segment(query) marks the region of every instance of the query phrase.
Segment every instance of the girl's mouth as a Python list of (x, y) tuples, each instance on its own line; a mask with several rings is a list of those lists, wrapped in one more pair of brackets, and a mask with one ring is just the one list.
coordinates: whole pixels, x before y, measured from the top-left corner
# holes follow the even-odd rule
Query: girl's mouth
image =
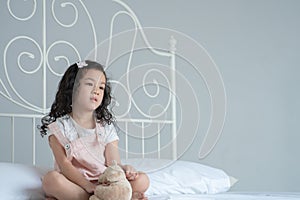
[(98, 98), (93, 97), (90, 99), (95, 102), (99, 101), (96, 99)]

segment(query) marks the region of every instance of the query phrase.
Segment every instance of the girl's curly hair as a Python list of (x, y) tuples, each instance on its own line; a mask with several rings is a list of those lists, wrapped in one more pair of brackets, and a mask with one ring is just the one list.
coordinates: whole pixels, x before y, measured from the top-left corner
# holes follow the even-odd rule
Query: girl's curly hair
[(85, 62), (88, 66), (82, 66), (80, 69), (76, 63), (72, 65), (67, 69), (58, 85), (58, 90), (56, 94), (54, 102), (51, 107), (50, 113), (41, 119), (42, 126), (38, 127), (40, 131), (42, 137), (47, 135), (48, 125), (56, 121), (56, 119), (72, 112), (72, 98), (73, 92), (76, 92), (79, 85), (79, 81), (84, 75), (88, 69), (95, 69), (101, 71), (104, 75), (106, 79), (106, 86), (105, 86), (103, 99), (100, 106), (95, 110), (95, 114), (97, 121), (103, 125), (110, 124), (114, 121), (113, 116), (111, 112), (108, 107), (110, 105), (112, 97), (111, 94), (111, 87), (108, 81), (106, 74), (102, 65), (96, 62), (87, 60)]

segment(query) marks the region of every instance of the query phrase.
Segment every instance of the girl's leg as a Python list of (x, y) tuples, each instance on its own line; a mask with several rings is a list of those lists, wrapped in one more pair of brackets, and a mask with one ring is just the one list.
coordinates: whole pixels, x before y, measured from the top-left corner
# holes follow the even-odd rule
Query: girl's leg
[(144, 194), (148, 188), (150, 183), (148, 176), (144, 173), (140, 171), (138, 177), (134, 180), (133, 181), (129, 181), (131, 185), (132, 189), (132, 200), (146, 200), (147, 198)]
[(47, 197), (51, 199), (66, 200), (77, 200), (75, 199), (82, 200), (88, 200), (89, 196), (90, 196), (84, 189), (70, 181), (64, 176), (60, 173), (56, 171), (51, 171), (46, 174), (43, 178), (42, 183), (43, 189), (46, 194)]

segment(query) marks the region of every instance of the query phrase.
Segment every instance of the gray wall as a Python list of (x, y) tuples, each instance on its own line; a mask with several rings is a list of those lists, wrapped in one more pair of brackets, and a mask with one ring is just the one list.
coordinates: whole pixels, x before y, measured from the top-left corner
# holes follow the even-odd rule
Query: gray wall
[[(241, 181), (234, 186), (233, 190), (252, 191), (299, 191), (300, 177), (299, 144), (299, 126), (297, 122), (300, 118), (300, 95), (297, 86), (300, 81), (299, 55), (300, 49), (300, 28), (299, 24), (300, 16), (300, 2), (296, 0), (233, 0), (224, 1), (218, 0), (192, 0), (188, 1), (170, 0), (161, 1), (157, 0), (147, 1), (126, 1), (138, 17), (143, 27), (160, 27), (178, 31), (188, 36), (204, 48), (216, 64), (224, 82), (227, 100), (225, 124), (220, 138), (216, 145), (209, 155), (202, 159), (198, 158), (199, 149), (208, 125), (210, 109), (207, 98), (202, 97), (203, 79), (195, 77), (193, 72), (184, 68), (185, 62), (179, 58), (177, 68), (190, 82), (195, 91), (200, 103), (201, 117), (197, 135), (180, 159), (195, 161), (221, 168)], [(45, 6), (47, 13), (46, 45), (48, 46), (57, 40), (67, 40), (71, 42), (77, 47), (79, 55), (71, 49), (53, 49), (48, 56), (55, 54), (62, 54), (67, 56), (72, 63), (86, 56), (93, 47), (95, 42), (91, 28), (88, 24), (88, 16), (84, 15), (79, 18), (83, 22), (73, 28), (63, 28), (54, 21), (51, 12), (51, 1), (47, 1)], [(4, 50), (9, 41), (19, 35), (32, 36), (39, 44), (43, 43), (42, 13), (43, 9), (42, 1), (38, 1), (36, 14), (29, 21), (18, 21), (9, 14), (6, 2), (2, 0), (0, 8), (1, 15), (0, 22), (1, 27), (0, 52)], [(97, 44), (106, 39), (109, 35), (110, 20), (113, 14), (122, 8), (115, 3), (108, 1), (85, 1), (85, 5), (91, 16), (95, 27)], [(4, 85), (8, 85), (4, 75), (4, 61), (9, 67), (9, 72), (17, 77), (19, 72), (16, 61), (19, 49), (25, 47), (33, 51), (38, 55), (36, 46), (25, 42), (9, 50), (5, 58), (3, 53), (1, 55), (0, 75)], [(40, 84), (31, 83), (29, 79), (12, 78), (20, 89), (29, 84), (31, 93), (27, 97), (30, 101), (41, 105), (42, 99), (39, 92), (34, 92), (41, 90)], [(10, 138), (4, 128), (11, 121), (1, 118), (0, 125), (1, 161), (8, 160), (10, 152), (9, 148)], [(50, 165), (51, 157), (46, 140), (37, 136), (37, 161), (43, 165)], [(28, 16), (32, 7), (32, 1), (19, 3), (11, 2), (11, 7), (20, 17)], [(4, 98), (0, 96), (1, 102), (0, 113), (14, 112), (33, 113), (6, 102)], [(24, 133), (17, 136), (16, 152), (30, 152), (30, 147), (24, 147), (24, 142), (31, 139), (32, 135)], [(57, 81), (56, 77), (49, 77), (51, 84), (47, 85), (47, 106), (53, 101)], [(57, 8), (57, 13), (67, 24), (73, 20), (73, 9), (67, 9)], [(133, 28), (132, 23), (127, 17), (119, 19), (115, 32)], [(38, 59), (31, 61), (25, 58), (24, 63), (38, 64)], [(66, 62), (56, 63), (49, 59), (56, 66), (65, 66)], [(191, 109), (195, 105), (191, 103), (182, 109)], [(190, 130), (186, 128), (185, 133), (189, 139)], [(43, 75), (39, 73), (34, 77), (38, 79)], [(78, 1), (73, 1), (78, 5), (85, 11)], [(61, 67), (58, 71), (63, 72), (65, 68)], [(21, 156), (17, 156), (16, 160), (22, 160)], [(178, 49), (183, 45), (177, 42)], [(26, 121), (20, 125), (26, 127)], [(182, 104), (189, 100), (184, 98)], [(1, 85), (1, 92), (5, 91)]]

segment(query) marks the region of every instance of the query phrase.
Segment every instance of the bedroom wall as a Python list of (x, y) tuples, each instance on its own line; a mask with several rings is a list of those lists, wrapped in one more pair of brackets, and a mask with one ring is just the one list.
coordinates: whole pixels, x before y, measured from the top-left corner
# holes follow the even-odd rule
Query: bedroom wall
[[(216, 0), (204, 1), (192, 0), (188, 1), (170, 0), (161, 1), (157, 0), (147, 1), (125, 1), (137, 15), (143, 27), (157, 27), (170, 29), (181, 33), (203, 47), (214, 62), (221, 75), (226, 93), (226, 117), (221, 136), (213, 149), (205, 158), (199, 159), (199, 150), (208, 127), (211, 113), (209, 98), (202, 97), (208, 93), (202, 91), (206, 90), (202, 77), (195, 76), (195, 72), (184, 67), (188, 63), (183, 60), (178, 59), (178, 70), (190, 83), (195, 92), (195, 96), (198, 101), (192, 101), (194, 97), (187, 97), (181, 102), (185, 110), (193, 110), (195, 104), (200, 103), (201, 117), (195, 138), (191, 140), (195, 131), (187, 125), (184, 131), (189, 141), (181, 141), (191, 143), (179, 159), (200, 162), (223, 169), (229, 174), (240, 180), (233, 188), (233, 191), (276, 191), (299, 192), (300, 178), (299, 143), (300, 96), (298, 85), (300, 81), (300, 39), (299, 13), (300, 5), (299, 0), (230, 0), (226, 1)], [(1, 15), (0, 24), (2, 28), (0, 43), (1, 60), (0, 71), (0, 77), (4, 85), (9, 84), (4, 75), (4, 63), (8, 64), (10, 73), (18, 88), (23, 88), (26, 93), (31, 93), (27, 97), (29, 101), (40, 104), (43, 100), (40, 94), (41, 84), (35, 84), (34, 79), (19, 79), (16, 56), (20, 51), (20, 47), (25, 47), (39, 55), (39, 49), (34, 45), (25, 41), (5, 53), (5, 49), (11, 39), (21, 35), (33, 38), (40, 44), (50, 45), (56, 40), (70, 40), (77, 48), (79, 52), (74, 52), (71, 47), (63, 50), (54, 48), (49, 53), (49, 57), (53, 54), (65, 54), (73, 63), (88, 54), (95, 44), (108, 38), (109, 34), (110, 20), (114, 13), (120, 10), (120, 5), (110, 1), (85, 1), (84, 6), (77, 1), (72, 1), (80, 6), (82, 13), (87, 8), (94, 23), (97, 41), (95, 41), (91, 26), (87, 23), (90, 19), (88, 15), (80, 16), (80, 25), (70, 29), (63, 29), (54, 21), (50, 11), (52, 6), (50, 1), (39, 1), (36, 5), (36, 14), (28, 21), (19, 21), (12, 17), (8, 10), (6, 1), (2, 0), (0, 8)], [(11, 138), (7, 131), (11, 122), (1, 118), (0, 125), (0, 161), (8, 161), (11, 153), (10, 147)], [(45, 139), (36, 136), (37, 161), (39, 165), (51, 165), (52, 159)], [(32, 141), (31, 134), (24, 133), (17, 136), (17, 142), (15, 146), (17, 154), (16, 159), (22, 162), (26, 162), (20, 152), (30, 157), (31, 148), (23, 145), (26, 141)], [(10, 1), (14, 13), (18, 13), (18, 17), (24, 17), (29, 16), (33, 8), (33, 1), (16, 2)], [(29, 111), (8, 102), (0, 95), (0, 113), (14, 112), (29, 113), (38, 113), (35, 111)], [(57, 8), (57, 17), (63, 17), (64, 23), (70, 23), (74, 18), (74, 11), (70, 6), (65, 9)], [(52, 84), (47, 85), (48, 90), (46, 102), (48, 106), (53, 99), (57, 81), (56, 77), (48, 77)], [(116, 31), (132, 29), (132, 21), (125, 17), (120, 19)], [(47, 20), (46, 41), (43, 41), (42, 10), (47, 9)], [(21, 132), (28, 124), (22, 121), (16, 131)], [(195, 120), (195, 116), (184, 115), (185, 119)], [(180, 88), (183, 84), (178, 83), (178, 93), (184, 95)], [(34, 78), (41, 79), (42, 73), (37, 73)], [(178, 42), (177, 47), (179, 51), (184, 44)], [(29, 59), (24, 59), (25, 65), (33, 62)], [(4, 86), (0, 84), (1, 92), (5, 93)], [(31, 87), (24, 89), (24, 81)], [(58, 72), (63, 72), (64, 68), (56, 68)], [(36, 65), (38, 60), (33, 59)]]

